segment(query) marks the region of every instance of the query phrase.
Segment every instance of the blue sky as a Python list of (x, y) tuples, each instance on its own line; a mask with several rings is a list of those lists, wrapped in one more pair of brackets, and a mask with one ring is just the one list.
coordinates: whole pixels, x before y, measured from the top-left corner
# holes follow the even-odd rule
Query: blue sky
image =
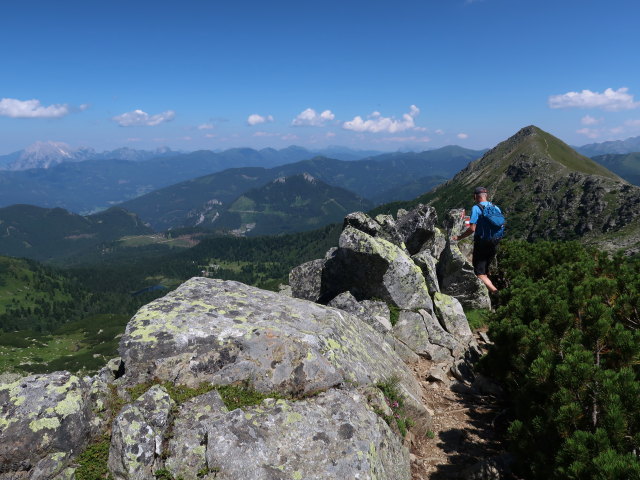
[(425, 149), (455, 144), (471, 148), (490, 147), (532, 123), (574, 145), (640, 136), (640, 73), (638, 23), (640, 4), (637, 0), (431, 0), (391, 2), (387, 0), (245, 1), (224, 2), (208, 0), (152, 1), (20, 1), (1, 4), (0, 55), (0, 155), (16, 151), (36, 141), (57, 141), (104, 150), (124, 146), (149, 149), (164, 146), (184, 150), (300, 145), (313, 148), (335, 145), (374, 150)]

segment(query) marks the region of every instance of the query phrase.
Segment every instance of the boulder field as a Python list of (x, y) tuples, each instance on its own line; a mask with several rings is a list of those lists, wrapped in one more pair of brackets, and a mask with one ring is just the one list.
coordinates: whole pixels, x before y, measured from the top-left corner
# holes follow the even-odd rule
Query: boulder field
[[(433, 421), (410, 365), (421, 357), (432, 360), (432, 379), (443, 382), (464, 376), (466, 362), (478, 355), (462, 306), (474, 308), (488, 306), (487, 292), (470, 271), (465, 255), (448, 238), (463, 227), (459, 212), (452, 213), (445, 233), (437, 229), (434, 209), (421, 205), (411, 211), (372, 218), (358, 211), (346, 217), (339, 244), (322, 258), (298, 266), (290, 273), (291, 296), (262, 290), (236, 282), (194, 277), (171, 293), (142, 307), (130, 321), (120, 342), (119, 355), (94, 376), (82, 378), (64, 371), (0, 381), (0, 479), (72, 479), (80, 475), (82, 453), (100, 440), (108, 452), (103, 463), (115, 480), (170, 479), (411, 479), (409, 453), (404, 440), (405, 430), (397, 420), (406, 418), (413, 435), (426, 435)], [(226, 386), (257, 395), (257, 401), (235, 408), (224, 395)]]

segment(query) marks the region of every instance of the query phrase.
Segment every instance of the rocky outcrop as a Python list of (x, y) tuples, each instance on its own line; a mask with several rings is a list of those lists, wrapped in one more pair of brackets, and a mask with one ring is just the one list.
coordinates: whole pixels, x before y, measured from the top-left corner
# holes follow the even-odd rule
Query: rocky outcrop
[(125, 406), (115, 420), (112, 427), (111, 442), (109, 458), (109, 469), (116, 480), (123, 480), (133, 478), (153, 478), (153, 473), (161, 467), (163, 461), (162, 457), (164, 438), (171, 421), (171, 410), (174, 403), (165, 389), (159, 386), (153, 386), (143, 395), (134, 402)]
[(279, 392), (283, 394), (308, 394), (345, 384), (368, 385), (396, 375), (404, 391), (419, 403), (418, 385), (403, 364), (384, 341), (380, 334), (351, 314), (324, 306), (247, 286), (238, 282), (199, 278), (193, 278), (168, 295), (141, 308), (128, 324), (120, 345), (120, 352), (125, 365), (124, 382), (133, 384), (156, 378), (195, 387), (202, 382), (225, 385), (249, 380), (254, 389), (263, 392)]
[(30, 376), (18, 379), (14, 382), (0, 385), (0, 478), (52, 478), (66, 467), (71, 456), (82, 450), (95, 431), (93, 420), (92, 406), (89, 400), (89, 387), (85, 381), (67, 372), (57, 372), (51, 374)]
[[(374, 219), (359, 211), (346, 216), (338, 247), (331, 250), (323, 259), (305, 264), (293, 270), (290, 279), (300, 278), (299, 271), (313, 271), (313, 288), (299, 286), (293, 290), (304, 291), (315, 290), (311, 298), (355, 315), (384, 334), (384, 338), (404, 361), (410, 362), (421, 356), (432, 360), (436, 365), (438, 378), (457, 374), (468, 350), (474, 347), (474, 341), (463, 308), (490, 308), (487, 289), (476, 276), (466, 254), (470, 253), (465, 243), (460, 244), (448, 240), (451, 236), (460, 234), (464, 228), (464, 210), (452, 210), (445, 218), (445, 232), (436, 228), (436, 213), (432, 207), (420, 205), (411, 211), (399, 210), (397, 220), (389, 215), (378, 215)], [(391, 328), (369, 313), (365, 307), (366, 302), (382, 301), (394, 309)]]
[(365, 397), (358, 392), (332, 389), (317, 396), (298, 401), (268, 399), (258, 406), (226, 412), (218, 403), (190, 403), (187, 415), (176, 421), (173, 437), (170, 442), (167, 468), (175, 477), (192, 478), (215, 472), (215, 479), (292, 479), (363, 478), (410, 479), (408, 452), (399, 438), (380, 417), (369, 408)]

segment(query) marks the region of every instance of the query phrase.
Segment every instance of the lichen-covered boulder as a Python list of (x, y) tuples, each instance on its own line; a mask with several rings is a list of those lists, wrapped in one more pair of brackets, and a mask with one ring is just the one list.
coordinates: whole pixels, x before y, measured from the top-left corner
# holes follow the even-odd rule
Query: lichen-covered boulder
[(436, 316), (440, 321), (445, 330), (461, 341), (466, 343), (474, 337), (470, 327), (462, 306), (458, 300), (450, 296), (440, 293), (436, 293), (433, 297)]
[(405, 245), (408, 252), (412, 255), (418, 253), (426, 242), (430, 241), (434, 237), (435, 225), (437, 219), (437, 215), (434, 207), (420, 204), (410, 211), (401, 216), (399, 215), (395, 223), (397, 230)]
[(328, 303), (328, 306), (340, 309), (357, 316), (370, 325), (376, 330), (384, 334), (391, 330), (390, 312), (388, 307), (385, 302), (365, 300), (359, 303), (350, 292), (344, 292), (336, 297)]
[(291, 287), (291, 293), (293, 297), (300, 298), (315, 302), (320, 298), (321, 294), (322, 271), (325, 263), (325, 259), (316, 259), (300, 265), (291, 270), (289, 277), (289, 284)]
[(179, 407), (172, 429), (172, 436), (169, 440), (167, 450), (167, 458), (165, 465), (175, 478), (202, 478), (204, 473), (208, 471), (206, 452), (209, 439), (208, 434), (208, 428), (220, 415), (225, 415), (228, 411), (217, 391), (213, 390), (205, 394), (196, 397), (186, 402)]
[(351, 314), (303, 300), (288, 297), (235, 282), (194, 277), (169, 294), (141, 308), (128, 324), (120, 345), (120, 354), (125, 364), (125, 383), (135, 383), (155, 377), (191, 386), (204, 382), (215, 384), (228, 384), (247, 381), (258, 391), (298, 394), (320, 391), (346, 382), (364, 385), (375, 383), (394, 375), (400, 378), (403, 391), (419, 403), (419, 387), (411, 373), (378, 332)]
[(32, 478), (51, 478), (65, 467), (72, 455), (79, 453), (85, 446), (92, 433), (91, 421), (93, 416), (89, 399), (89, 388), (83, 380), (67, 372), (56, 372), (51, 374), (27, 376), (10, 383), (0, 385), (0, 475), (5, 475), (10, 478), (25, 474)]
[(113, 422), (108, 464), (109, 469), (116, 480), (150, 480), (154, 478), (154, 472), (162, 467), (162, 457), (165, 440), (165, 434), (171, 422), (171, 409), (174, 404), (166, 390), (159, 385), (155, 385), (139, 398), (132, 403), (125, 406)]
[(419, 266), (425, 278), (428, 290), (432, 294), (440, 291), (437, 275), (437, 261), (428, 250), (422, 250), (411, 257), (415, 263)]
[(456, 242), (449, 242), (442, 253), (439, 260), (437, 267), (440, 289), (442, 293), (452, 296), (459, 300), (464, 307), (475, 309), (490, 309), (491, 305), (487, 289), (483, 282), (477, 278), (470, 263), (460, 250)]
[(436, 362), (444, 362), (453, 363), (452, 349), (455, 344), (455, 339), (451, 338), (446, 332), (432, 328), (432, 333), (435, 332), (435, 337), (434, 341), (431, 340), (429, 331), (425, 323), (425, 318), (419, 312), (402, 311), (396, 324), (393, 329), (393, 333), (395, 337), (406, 345), (414, 352)]
[(325, 283), (333, 286), (337, 294), (348, 290), (358, 299), (368, 299), (377, 298), (407, 310), (422, 308), (432, 310), (432, 303), (424, 278), (420, 269), (403, 249), (382, 238), (373, 237), (349, 226), (340, 235), (339, 248), (334, 257), (326, 262), (324, 274), (330, 280)]
[(259, 406), (235, 411), (214, 418), (207, 424), (206, 459), (208, 468), (216, 471), (216, 479), (234, 479), (245, 478), (255, 480), (290, 479), (309, 480), (344, 479), (383, 479), (406, 480), (411, 479), (408, 451), (403, 447), (400, 439), (377, 414), (367, 407), (365, 397), (356, 391), (331, 390), (317, 396), (300, 401), (266, 400)]

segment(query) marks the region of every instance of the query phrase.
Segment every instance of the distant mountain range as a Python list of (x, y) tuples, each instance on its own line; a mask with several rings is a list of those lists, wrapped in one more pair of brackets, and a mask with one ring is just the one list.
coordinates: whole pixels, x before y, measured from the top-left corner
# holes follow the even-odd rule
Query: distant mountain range
[(634, 185), (640, 186), (640, 152), (634, 152), (636, 153), (620, 154), (614, 154), (600, 155), (592, 157), (593, 160), (602, 165)]
[[(184, 152), (174, 151), (166, 147), (161, 147), (151, 151), (133, 149), (125, 147), (109, 151), (99, 152), (89, 147), (74, 148), (63, 142), (38, 141), (22, 150), (6, 155), (0, 155), (0, 170), (9, 170), (16, 171), (40, 168), (47, 169), (65, 162), (80, 162), (92, 160), (123, 160), (137, 162), (153, 159), (179, 156)], [(291, 146), (284, 149), (278, 150), (267, 148), (257, 151), (252, 149), (236, 148), (220, 152), (205, 151), (211, 153), (222, 153), (228, 158), (238, 155), (242, 161), (249, 152), (256, 152), (256, 161), (262, 162), (254, 166), (272, 166), (280, 164), (293, 162), (319, 155), (344, 160), (355, 160), (381, 154), (382, 152), (367, 150), (355, 150), (344, 147), (330, 147), (320, 150), (310, 150), (295, 146)], [(243, 165), (228, 165), (230, 167)]]
[[(357, 161), (343, 161), (321, 157), (266, 169), (254, 167), (231, 169), (183, 182), (160, 189), (120, 204), (122, 208), (136, 213), (158, 231), (192, 224), (203, 215), (209, 220), (201, 224), (209, 228), (218, 228), (211, 219), (220, 215), (240, 196), (251, 189), (259, 188), (279, 177), (287, 177), (306, 173), (327, 184), (345, 189), (376, 204), (382, 199), (400, 200), (415, 197), (416, 179), (423, 179), (418, 185), (426, 191), (449, 178), (473, 160), (479, 157), (483, 152), (456, 147), (446, 147), (439, 149), (416, 153), (411, 152), (386, 154)], [(403, 189), (403, 185), (410, 185), (407, 189)]]
[(575, 147), (576, 151), (586, 156), (591, 157), (607, 154), (624, 154), (636, 152), (640, 152), (640, 136), (636, 136), (625, 140), (610, 141), (599, 143), (595, 143), (584, 145), (580, 147)]
[(139, 161), (176, 155), (180, 153), (163, 146), (153, 151), (137, 150), (125, 147), (110, 151), (98, 152), (91, 148), (72, 148), (67, 143), (47, 141), (49, 142), (37, 142), (20, 151), (6, 155), (0, 156), (0, 170), (24, 170), (38, 168), (47, 169), (65, 162), (79, 162), (91, 160), (104, 160), (109, 159), (135, 161)]

